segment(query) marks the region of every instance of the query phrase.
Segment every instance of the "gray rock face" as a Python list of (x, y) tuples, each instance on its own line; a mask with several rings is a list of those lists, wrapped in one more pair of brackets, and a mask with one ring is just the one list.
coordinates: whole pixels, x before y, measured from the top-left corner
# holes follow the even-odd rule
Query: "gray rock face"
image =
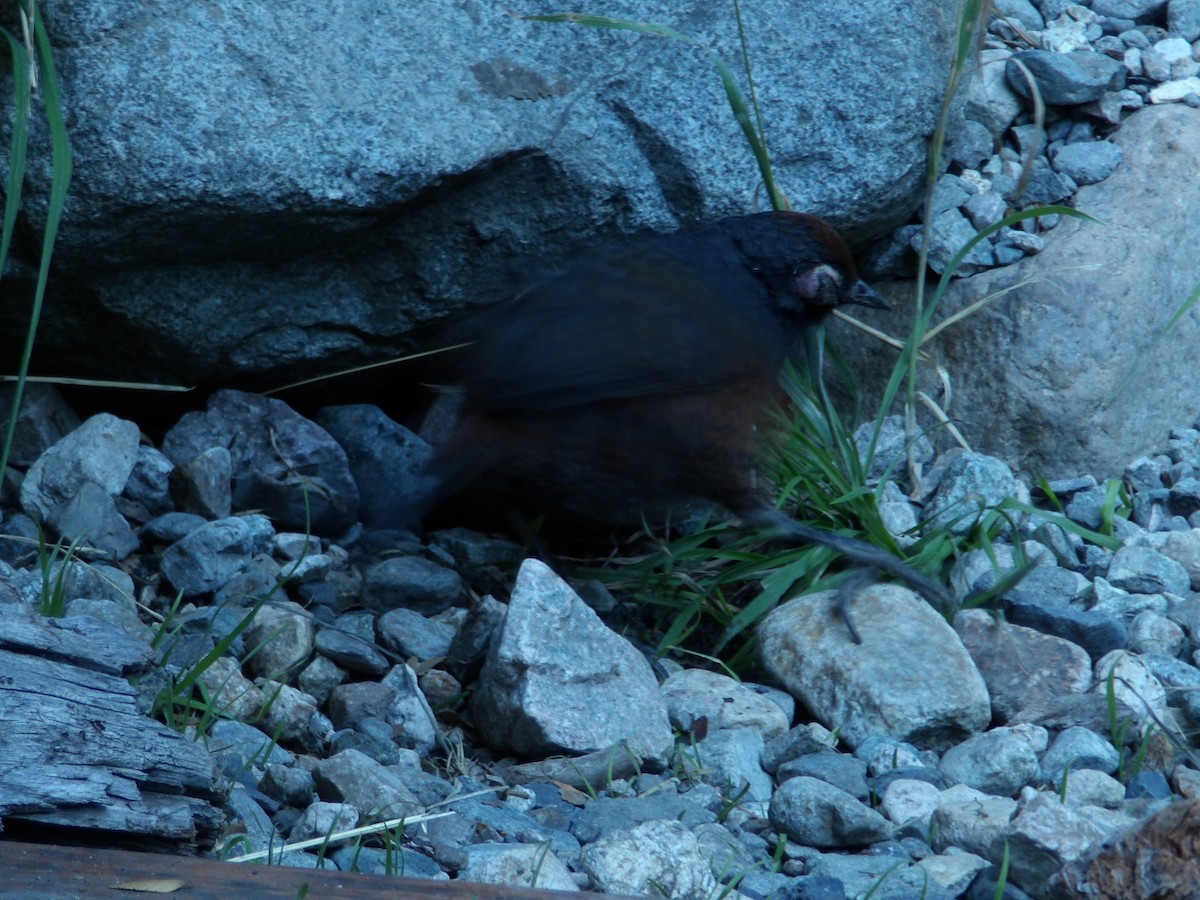
[[(41, 6), (55, 42), (77, 171), (54, 260), (92, 290), (75, 292), (100, 331), (154, 333), (134, 354), (105, 354), (103, 371), (123, 367), (185, 383), (267, 370), (306, 374), (323, 359), (333, 370), (355, 355), (383, 356), (406, 344), (406, 331), (470, 303), (497, 299), (519, 287), (531, 259), (560, 260), (582, 241), (649, 228), (669, 229), (753, 208), (758, 173), (708, 56), (681, 42), (519, 20), (494, 3), (427, 0), (386, 7), (355, 0), (336, 16), (320, 0), (230, 0), (213, 9), (156, 0), (137, 5), (51, 0)], [(769, 0), (743, 9), (761, 109), (778, 179), (794, 204), (840, 224), (885, 229), (915, 206), (925, 148), (941, 100), (955, 11), (935, 2), (812, 3), (800, 17), (785, 0)], [(649, 6), (627, 0), (605, 6), (608, 15), (663, 23), (710, 43), (740, 73), (737, 23), (730, 10), (695, 1)], [(30, 225), (41, 226), (49, 184), (45, 135), (37, 134), (28, 188)], [(75, 339), (77, 352), (102, 354), (109, 345), (96, 332)], [(556, 4), (536, 1), (521, 12), (555, 12)], [(54, 353), (54, 336), (46, 334), (38, 354)], [(870, 33), (870, 53), (856, 36)]]
[[(1194, 396), (1179, 387), (1200, 379), (1200, 363), (1191, 349), (1200, 341), (1200, 320), (1186, 315), (1157, 347), (1154, 343), (1200, 279), (1200, 257), (1192, 250), (1200, 233), (1200, 205), (1180, 202), (1179, 185), (1188, 184), (1200, 166), (1200, 110), (1175, 105), (1146, 108), (1131, 115), (1113, 140), (1124, 152), (1124, 161), (1106, 181), (1080, 188), (1075, 205), (1099, 222), (1065, 219), (1049, 236), (1044, 251), (1015, 265), (955, 281), (945, 296), (937, 316), (950, 315), (988, 295), (1009, 290), (962, 327), (950, 327), (935, 341), (935, 355), (951, 374), (955, 398), (949, 412), (975, 450), (1000, 457), (1024, 474), (1052, 478), (1085, 472), (1119, 477), (1129, 460), (1147, 452), (1157, 422), (1189, 420), (1196, 414)], [(830, 325), (834, 341), (865, 371), (878, 370), (878, 352)], [(912, 287), (906, 283), (883, 291), (898, 307), (908, 303)], [(1136, 367), (1136, 382), (1117, 392)]]

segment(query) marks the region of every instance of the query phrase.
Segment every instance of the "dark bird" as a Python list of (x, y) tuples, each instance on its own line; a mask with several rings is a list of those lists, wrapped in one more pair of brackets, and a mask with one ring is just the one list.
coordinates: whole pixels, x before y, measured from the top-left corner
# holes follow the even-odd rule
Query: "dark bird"
[(776, 510), (753, 485), (754, 426), (797, 339), (842, 303), (886, 307), (880, 295), (858, 278), (849, 249), (833, 228), (809, 214), (773, 212), (724, 219), (695, 230), (653, 236), (591, 254), (488, 312), (467, 357), (456, 393), (461, 407), (447, 437), (434, 446), (430, 506), (485, 477), (498, 478), (515, 494), (604, 523), (633, 525), (662, 519), (672, 507), (699, 500), (717, 504), (749, 525), (827, 546), (858, 563), (902, 577), (941, 607), (949, 602), (944, 589), (887, 552), (863, 542), (797, 523)]

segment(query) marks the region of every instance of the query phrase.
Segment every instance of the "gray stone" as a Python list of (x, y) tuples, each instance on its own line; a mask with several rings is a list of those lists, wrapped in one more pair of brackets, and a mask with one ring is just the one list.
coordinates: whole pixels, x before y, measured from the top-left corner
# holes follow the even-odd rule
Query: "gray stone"
[(853, 747), (877, 734), (932, 747), (945, 747), (984, 727), (991, 716), (985, 684), (963, 647), (943, 618), (905, 587), (879, 584), (859, 591), (851, 607), (864, 643), (857, 647), (836, 618), (836, 592), (825, 592), (794, 599), (774, 610), (759, 627), (760, 650), (765, 667), (827, 727), (838, 729), (839, 736)]
[[(891, 479), (902, 479), (906, 471), (911, 443), (912, 456), (918, 465), (927, 466), (935, 460), (933, 444), (925, 433), (917, 433), (911, 442), (906, 432), (902, 415), (885, 417), (877, 436), (874, 422), (868, 422), (861, 425), (854, 431), (854, 440), (860, 459), (866, 467), (865, 475), (869, 480), (876, 481), (886, 476)], [(873, 454), (868, 463), (867, 454), (871, 449), (872, 439), (874, 443)]]
[(1093, 672), (1094, 683), (1092, 693), (1108, 700), (1110, 684), (1114, 698), (1132, 711), (1134, 719), (1145, 725), (1152, 721), (1161, 722), (1165, 719), (1167, 706), (1165, 690), (1148, 666), (1138, 656), (1121, 651), (1113, 651), (1096, 661)]
[(125, 512), (127, 518), (132, 516), (138, 522), (147, 522), (152, 518), (175, 510), (169, 491), (169, 476), (175, 465), (156, 448), (140, 444), (133, 468), (122, 492), (122, 498), (133, 504), (136, 509)]
[(453, 676), (461, 681), (474, 674), (486, 655), (494, 634), (498, 631), (507, 613), (507, 607), (490, 595), (485, 595), (470, 607), (466, 619), (454, 636), (447, 655), (446, 668)]
[(964, 610), (955, 617), (954, 626), (976, 665), (988, 688), (994, 716), (1004, 723), (1028, 706), (1064, 695), (1084, 693), (1091, 686), (1092, 674), (1091, 660), (1083, 648), (1065, 639), (1002, 621), (982, 610)]
[(1075, 105), (1098, 99), (1105, 91), (1124, 88), (1124, 70), (1121, 62), (1089, 51), (1059, 53), (1041, 50), (1030, 50), (1016, 53), (1006, 65), (1006, 75), (1013, 90), (1022, 97), (1030, 96), (1029, 86), (1016, 64), (1021, 63), (1032, 73), (1044, 102), (1053, 105)]
[(1074, 806), (1099, 806), (1109, 809), (1117, 809), (1126, 798), (1126, 789), (1118, 780), (1107, 774), (1095, 769), (1073, 767), (1066, 782), (1065, 803)]
[(958, 785), (944, 791), (931, 819), (932, 842), (934, 849), (940, 852), (952, 847), (989, 858), (992, 844), (1004, 831), (1017, 807), (1016, 801), (1006, 797), (993, 797), (965, 785)]
[(1034, 255), (1042, 251), (1045, 245), (1045, 238), (1040, 235), (1017, 228), (1004, 227), (997, 234), (997, 248), (1002, 246), (1015, 248), (1023, 255)]
[(146, 523), (142, 529), (142, 536), (151, 541), (167, 544), (175, 543), (207, 523), (203, 518), (195, 514), (179, 512), (168, 512)]
[(1003, 461), (982, 454), (965, 452), (950, 463), (936, 492), (926, 509), (926, 518), (935, 527), (947, 527), (960, 534), (972, 528), (986, 509), (1018, 494), (1018, 485), (1011, 471)]
[(556, 752), (587, 753), (626, 739), (642, 759), (665, 760), (672, 744), (667, 712), (648, 662), (626, 639), (609, 630), (557, 575), (539, 561), (530, 559), (521, 566), (502, 628), (494, 637), (471, 705), (477, 724), (491, 745), (524, 754)]
[(819, 779), (806, 776), (798, 776), (785, 781), (777, 790), (770, 803), (770, 821), (775, 828), (802, 843), (820, 848), (852, 847), (887, 839), (892, 833), (892, 825), (879, 814), (849, 794)]
[(342, 803), (315, 801), (305, 808), (290, 832), (289, 840), (296, 842), (313, 838), (322, 838), (335, 832), (353, 829), (359, 823), (359, 814), (354, 808)]
[(192, 459), (174, 466), (170, 478), (172, 496), (177, 507), (182, 511), (195, 514), (210, 520), (230, 517), (233, 509), (232, 478), (233, 474), (231, 453), (226, 447), (214, 446), (202, 451)]
[(956, 898), (967, 896), (965, 892), (975, 881), (977, 875), (993, 866), (986, 858), (967, 853), (949, 853), (927, 857), (918, 861), (916, 866), (930, 877), (928, 878)]
[(1116, 772), (1121, 758), (1111, 741), (1086, 728), (1075, 726), (1063, 730), (1054, 740), (1043, 756), (1041, 762), (1041, 778), (1058, 786), (1065, 772), (1070, 779), (1070, 773), (1077, 769), (1094, 769), (1109, 775)]
[(975, 230), (982, 230), (998, 223), (1004, 218), (1008, 209), (1008, 202), (998, 191), (988, 190), (971, 197), (964, 206), (964, 211)]
[(423, 614), (433, 615), (459, 604), (463, 598), (463, 582), (458, 573), (421, 557), (390, 557), (369, 567), (364, 573), (361, 601), (364, 607), (376, 612), (385, 612), (398, 607), (405, 607)]
[(1014, 194), (1009, 197), (1010, 202), (1018, 202), (1023, 206), (1038, 206), (1058, 203), (1072, 196), (1079, 187), (1065, 174), (1054, 171), (1044, 157), (1038, 156), (1032, 166), (1028, 180), (1017, 185), (1023, 189), (1019, 195)]
[(1170, 489), (1169, 501), (1171, 511), (1176, 515), (1187, 517), (1200, 510), (1200, 479), (1193, 477), (1187, 477), (1172, 485)]
[(164, 551), (161, 561), (161, 571), (168, 581), (188, 597), (216, 590), (224, 585), (240, 571), (250, 564), (253, 554), (267, 551), (274, 533), (270, 520), (261, 515), (248, 515), (210, 522), (192, 531)]
[(928, 205), (928, 209), (934, 220), (949, 210), (957, 209), (965, 203), (971, 194), (961, 178), (951, 174), (942, 174), (935, 183), (932, 195)]
[(161, 450), (178, 465), (190, 465), (198, 456), (214, 447), (225, 447), (231, 455), (234, 510), (262, 510), (283, 529), (338, 535), (355, 521), (359, 498), (345, 452), (324, 429), (298, 414), (281, 401), (240, 391), (222, 390), (209, 397), (206, 410), (186, 414), (165, 436)]
[(1104, 841), (1109, 832), (1096, 825), (1086, 816), (1061, 802), (1057, 794), (1044, 792), (1036, 795), (1024, 806), (1006, 831), (1002, 841), (998, 838), (987, 857), (998, 858), (1004, 851), (1005, 842), (1009, 849), (1010, 877), (1016, 885), (1038, 893), (1044, 889), (1048, 879), (1064, 865), (1074, 861)]
[(1106, 487), (1097, 486), (1076, 493), (1071, 497), (1066, 506), (1066, 514), (1074, 521), (1088, 528), (1095, 530), (1099, 529), (1103, 523), (1105, 508), (1108, 502)]
[(927, 781), (915, 779), (898, 778), (889, 782), (879, 800), (879, 810), (904, 834), (929, 835), (932, 815), (942, 794), (942, 790)]
[(137, 459), (140, 432), (136, 424), (102, 412), (90, 418), (41, 454), (27, 472), (21, 487), (21, 504), (26, 513), (38, 520), (44, 520), (62, 503), (71, 499), (85, 482), (92, 482), (110, 496), (121, 494)]
[(1152, 81), (1163, 82), (1171, 80), (1171, 63), (1159, 50), (1159, 43), (1141, 52), (1141, 59), (1143, 74)]
[(342, 802), (357, 810), (362, 815), (383, 818), (397, 818), (418, 813), (420, 809), (413, 794), (405, 785), (401, 776), (357, 750), (345, 750), (319, 762), (313, 770), (314, 782), (320, 795), (330, 801)]
[(964, 90), (964, 110), (967, 117), (983, 124), (994, 137), (1004, 134), (1022, 109), (1022, 102), (1009, 86), (1005, 72), (1006, 61), (1013, 55), (1009, 50), (988, 48), (978, 52), (979, 67), (970, 70)]
[(421, 471), (433, 452), (429, 444), (403, 426), (388, 418), (377, 406), (365, 405), (324, 407), (316, 417), (317, 423), (327, 430), (346, 452), (350, 470), (360, 495), (359, 516), (364, 523), (381, 527), (414, 527), (425, 510), (435, 481)]
[(1141, 658), (1159, 683), (1163, 686), (1167, 693), (1168, 704), (1173, 707), (1181, 707), (1186, 710), (1193, 722), (1200, 723), (1200, 669), (1174, 657), (1153, 652), (1141, 653)]
[(1137, 614), (1129, 626), (1129, 650), (1143, 656), (1152, 653), (1174, 657), (1182, 651), (1186, 642), (1186, 637), (1182, 628), (1163, 615), (1151, 610), (1144, 610)]
[[(265, 551), (242, 559), (242, 565), (226, 580), (213, 590), (213, 602), (219, 605), (230, 603), (237, 605), (243, 604), (249, 600), (273, 595), (278, 589), (284, 578), (279, 566)], [(231, 564), (237, 562), (232, 556), (224, 562)], [(231, 520), (218, 520), (224, 522)]]
[(608, 834), (583, 849), (583, 867), (601, 893), (645, 896), (654, 893), (699, 900), (720, 892), (707, 854), (702, 851), (700, 841), (679, 822), (647, 822), (623, 832)]
[[(246, 850), (250, 852), (258, 852), (276, 850), (285, 843), (283, 836), (278, 832), (272, 823), (270, 817), (251, 797), (246, 787), (241, 784), (234, 784), (226, 801), (231, 817), (239, 823)], [(277, 855), (272, 858), (273, 863), (279, 859)]]
[(423, 756), (429, 753), (436, 743), (439, 731), (435, 716), (419, 686), (415, 673), (406, 665), (397, 665), (379, 683), (394, 692), (383, 717), (386, 722), (394, 727), (394, 738), (401, 746), (413, 749)]
[(1007, 600), (1020, 603), (1034, 603), (1045, 607), (1064, 608), (1089, 596), (1092, 586), (1084, 576), (1056, 565), (1039, 565), (1005, 595)]
[(323, 707), (329, 699), (334, 688), (346, 679), (347, 673), (339, 668), (330, 660), (322, 656), (316, 656), (300, 673), (297, 680), (298, 687), (303, 691), (314, 697)]
[(75, 494), (52, 509), (46, 518), (46, 524), (69, 544), (92, 548), (115, 560), (124, 559), (138, 548), (139, 540), (130, 525), (118, 511), (112, 495), (94, 481), (82, 482)]
[(263, 767), (265, 775), (260, 783), (261, 790), (268, 796), (294, 807), (305, 807), (314, 800), (314, 784), (311, 772), (301, 768), (284, 766), (277, 763), (270, 763)]
[(867, 801), (869, 793), (866, 777), (866, 763), (854, 757), (827, 749), (814, 753), (794, 758), (780, 765), (775, 773), (778, 781), (782, 782), (801, 775), (817, 778), (834, 786), (861, 801)]
[(1080, 185), (1096, 183), (1108, 177), (1122, 160), (1124, 153), (1118, 145), (1105, 141), (1091, 141), (1071, 144), (1062, 147), (1053, 158), (1053, 167), (1058, 171), (1069, 176), (1073, 181)]
[(1166, 0), (1093, 0), (1091, 7), (1096, 14), (1103, 15), (1115, 18), (1132, 20), (1140, 23), (1150, 21), (1159, 15), (1168, 4)]
[(1115, 554), (1106, 574), (1107, 581), (1115, 587), (1134, 593), (1152, 594), (1166, 592), (1185, 597), (1190, 587), (1191, 580), (1187, 570), (1178, 562), (1146, 546), (1133, 545), (1121, 547)]
[(642, 823), (654, 821), (675, 820), (690, 828), (703, 824), (715, 822), (717, 818), (715, 813), (690, 801), (693, 791), (685, 797), (667, 791), (657, 791), (645, 796), (622, 798), (602, 797), (587, 804), (579, 813), (572, 829), (581, 842), (589, 845), (605, 833), (630, 829)]
[(971, 737), (946, 751), (938, 767), (950, 784), (965, 784), (990, 795), (1013, 796), (1038, 774), (1038, 757), (1032, 745), (1017, 729), (997, 728)]
[(69, 600), (65, 605), (63, 616), (68, 617), (84, 616), (113, 625), (131, 637), (140, 642), (149, 650), (156, 637), (154, 629), (141, 621), (138, 614), (138, 609), (131, 597), (120, 600), (80, 597)]
[(964, 119), (948, 145), (947, 150), (952, 160), (965, 169), (977, 169), (990, 158), (994, 149), (992, 132), (983, 124), (973, 119)]
[(397, 608), (380, 616), (378, 626), (380, 639), (385, 646), (405, 658), (415, 658), (422, 661), (447, 657), (456, 630), (452, 624), (424, 616), (417, 612), (406, 608)]
[(208, 745), (223, 772), (235, 777), (237, 772), (243, 772), (253, 765), (278, 764), (288, 766), (293, 765), (295, 755), (283, 748), (269, 735), (245, 723), (219, 717), (214, 721), (208, 736)]
[(702, 719), (709, 733), (716, 730), (746, 728), (757, 731), (766, 742), (782, 735), (788, 730), (788, 720), (779, 706), (726, 675), (699, 669), (686, 669), (672, 675), (661, 684), (660, 691), (673, 728), (690, 733)]
[(1065, 53), (1075, 51), (1092, 51), (1092, 44), (1088, 37), (1089, 27), (1095, 28), (1094, 22), (1084, 20), (1091, 18), (1091, 13), (1084, 13), (1079, 19), (1069, 15), (1060, 15), (1049, 21), (1046, 28), (1040, 36), (1039, 44), (1043, 50), (1059, 53)]
[(833, 748), (836, 744), (836, 735), (816, 723), (797, 726), (786, 733), (770, 741), (765, 745), (762, 758), (762, 765), (767, 772), (774, 774), (780, 765), (789, 760)]
[[(930, 243), (927, 261), (930, 268), (939, 273), (945, 272), (952, 260), (976, 235), (975, 229), (959, 209), (948, 209), (935, 218), (930, 228)], [(986, 240), (972, 248), (955, 271), (960, 275), (969, 275), (991, 266), (994, 260), (991, 247)], [(912, 240), (913, 251), (919, 251), (923, 238), (921, 234), (914, 234)]]
[[(338, 730), (330, 743), (329, 752), (333, 754), (347, 750), (356, 750), (386, 766), (398, 766), (401, 761), (400, 755), (401, 750), (391, 738), (391, 727), (378, 720), (368, 719), (358, 724), (361, 730)], [(366, 724), (372, 722), (378, 722), (386, 731), (386, 735), (371, 733)]]
[(278, 680), (298, 670), (311, 656), (314, 644), (314, 628), (311, 619), (302, 607), (288, 600), (264, 605), (244, 632), (246, 642), (251, 646), (260, 646), (259, 650), (247, 660), (246, 665), (252, 673)]
[(457, 874), (456, 881), (505, 885), (521, 889), (536, 889), (545, 891), (578, 892), (579, 888), (564, 864), (544, 847), (536, 844), (512, 843), (481, 843), (466, 847), (466, 864)]
[(331, 689), (328, 700), (328, 708), (331, 719), (338, 728), (357, 728), (364, 719), (383, 719), (387, 713), (388, 706), (396, 698), (396, 689), (376, 681), (363, 681), (339, 684)]
[(906, 859), (885, 854), (830, 853), (822, 855), (810, 865), (810, 876), (796, 880), (803, 892), (799, 896), (832, 900), (847, 897), (869, 897), (873, 900), (910, 900), (917, 897), (924, 897), (928, 900), (952, 900), (953, 895), (931, 879), (930, 873), (916, 866), (905, 866)]
[[(50, 384), (33, 382), (25, 384), (7, 464), (25, 469), (32, 465), (41, 454), (81, 425), (79, 417), (66, 402), (56, 387)], [(8, 383), (0, 384), (0, 434), (6, 434), (10, 423), (12, 404), (15, 385)]]
[(1095, 660), (1111, 651), (1123, 649), (1128, 643), (1128, 631), (1124, 623), (1106, 612), (1083, 610), (1068, 606), (1055, 607), (1028, 600), (1017, 600), (1006, 603), (1005, 611), (1007, 619), (1011, 622), (1046, 634), (1058, 636), (1081, 647)]
[(1038, 9), (1028, 0), (997, 0), (995, 7), (996, 12), (1008, 18), (1017, 20), (1027, 29), (1038, 31), (1042, 30), (1046, 23)]
[(366, 622), (368, 629), (373, 629), (374, 617), (372, 613), (351, 613), (339, 617), (332, 625), (319, 629), (315, 641), (315, 649), (332, 660), (343, 669), (372, 676), (383, 675), (390, 667), (387, 659), (374, 644), (372, 634), (362, 635), (360, 629), (354, 627), (355, 623)]
[(750, 728), (734, 728), (714, 731), (695, 743), (693, 752), (695, 763), (703, 774), (705, 783), (716, 786), (729, 796), (739, 797), (739, 807), (753, 809), (758, 815), (764, 813), (772, 794), (772, 778), (762, 769), (761, 760), (764, 744), (762, 733)]

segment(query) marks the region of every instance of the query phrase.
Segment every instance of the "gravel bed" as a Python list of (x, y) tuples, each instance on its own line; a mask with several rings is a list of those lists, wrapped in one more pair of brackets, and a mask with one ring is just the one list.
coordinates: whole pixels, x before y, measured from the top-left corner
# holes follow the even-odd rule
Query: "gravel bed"
[[(1053, 517), (1055, 504), (1084, 529), (1104, 529), (1111, 487), (1084, 476), (1030, 490), (997, 459), (962, 450), (926, 457), (927, 476), (915, 492), (888, 487), (889, 522), (911, 523), (919, 514), (963, 530), (1004, 497), (1024, 498), (1048, 512), (1015, 516), (1011, 537), (1036, 568), (1004, 598), (1002, 620), (984, 609), (959, 611), (952, 626), (909, 589), (882, 583), (859, 590), (852, 608), (864, 642), (854, 646), (829, 593), (799, 598), (777, 608), (758, 629), (768, 684), (752, 684), (666, 657), (656, 663), (608, 623), (629, 622), (629, 608), (593, 583), (579, 592), (509, 541), (459, 528), (417, 536), (365, 533), (352, 517), (374, 461), (346, 455), (328, 432), (274, 400), (228, 390), (214, 395), (206, 412), (187, 414), (154, 449), (131, 423), (103, 413), (79, 423), (52, 388), (35, 386), (19, 428), (20, 488), (4, 495), (3, 534), (37, 537), (36, 515), (80, 548), (64, 577), (66, 613), (103, 619), (149, 645), (159, 633), (164, 673), (184, 671), (240, 623), (257, 597), (269, 599), (203, 680), (218, 716), (202, 737), (227, 781), (226, 816), (239, 839), (223, 853), (260, 851), (381, 820), (441, 814), (406, 830), (398, 851), (346, 844), (324, 849), (326, 864), (428, 877), (504, 882), (635, 895), (663, 886), (670, 896), (821, 897), (890, 896), (990, 896), (1006, 842), (1011, 896), (1047, 896), (1047, 880), (1066, 864), (1084, 865), (1104, 842), (1197, 792), (1200, 776), (1187, 750), (1200, 684), (1200, 429), (1174, 428), (1157, 454), (1131, 461), (1122, 481), (1132, 505), (1113, 520), (1110, 548), (1086, 541)], [(33, 544), (0, 543), (0, 599), (9, 617), (37, 607), (45, 580)], [(970, 551), (955, 565), (950, 582), (959, 598), (994, 583), (998, 571), (983, 551)], [(318, 418), (361, 423), (363, 444), (378, 412), (340, 406)], [(317, 865), (318, 850), (285, 852), (284, 865)], [(892, 419), (879, 446), (902, 447), (900, 419)], [(999, 572), (1014, 563), (1014, 544), (999, 542)], [(336, 538), (304, 535), (305, 517)]]

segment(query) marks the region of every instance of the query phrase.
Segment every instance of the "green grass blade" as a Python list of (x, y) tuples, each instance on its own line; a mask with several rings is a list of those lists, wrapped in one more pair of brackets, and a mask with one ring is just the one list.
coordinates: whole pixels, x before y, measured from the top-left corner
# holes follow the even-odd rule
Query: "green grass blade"
[[(10, 422), (10, 433), (15, 424), (23, 393), (24, 380), (28, 372), (42, 310), (54, 244), (64, 207), (73, 165), (73, 158), (62, 112), (49, 37), (43, 20), (35, 4), (29, 4), (28, 12), (37, 49), (37, 62), (43, 94), (44, 107), (52, 143), (52, 178), (47, 217), (42, 244), (42, 251), (34, 300), (19, 368), (13, 401), (13, 412)], [(6, 464), (11, 439), (6, 439), (0, 461)]]
[[(0, 238), (0, 279), (6, 270), (8, 255), (20, 206), (25, 171), (28, 140), (28, 126), (31, 97), (30, 59), (25, 46), (6, 30), (1, 30), (8, 43), (13, 61), (13, 89), (14, 111), (9, 159), (9, 174), (6, 191), (3, 228)], [(6, 433), (0, 448), (0, 473), (5, 471), (17, 423), (22, 391), (19, 386), (14, 392)]]
[(0, 29), (8, 43), (13, 63), (13, 86), (14, 114), (11, 139), (9, 170), (6, 192), (3, 226), (3, 231), (0, 235), (0, 277), (4, 271), (19, 208), (25, 171), (28, 139), (28, 126), (31, 95), (30, 62), (28, 52), (22, 43), (6, 30)]

